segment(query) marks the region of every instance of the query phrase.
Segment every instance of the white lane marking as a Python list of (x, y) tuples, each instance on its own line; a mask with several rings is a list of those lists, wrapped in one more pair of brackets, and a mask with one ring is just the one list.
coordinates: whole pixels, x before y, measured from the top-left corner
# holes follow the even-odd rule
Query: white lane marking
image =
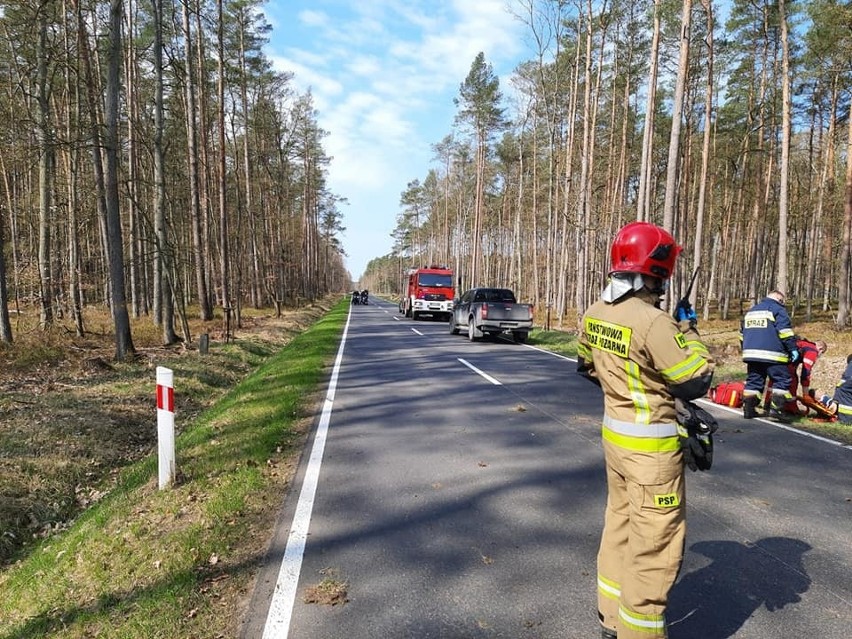
[(273, 593), (263, 634), (263, 639), (287, 639), (309, 527), (322, 460), (338, 377), (352, 313), (351, 308), (345, 325), (308, 464), (275, 588)]
[(490, 382), (495, 385), (502, 385), (502, 383), (493, 377), (482, 371), (471, 364), (465, 360), (461, 358), (457, 358), (459, 362), (466, 366)]
[[(852, 450), (852, 445), (848, 445), (838, 441), (795, 428), (795, 427), (765, 418), (758, 417), (753, 420), (766, 424), (820, 441), (829, 444)], [(694, 400), (708, 406), (731, 413), (742, 418), (742, 410), (718, 404), (708, 399), (700, 398), (702, 399)]]
[(528, 344), (522, 344), (527, 348), (534, 350), (557, 357), (563, 359), (574, 362), (578, 361), (573, 358), (562, 355), (561, 354)]
[(421, 336), (424, 334), (414, 328), (409, 329), (414, 333)]

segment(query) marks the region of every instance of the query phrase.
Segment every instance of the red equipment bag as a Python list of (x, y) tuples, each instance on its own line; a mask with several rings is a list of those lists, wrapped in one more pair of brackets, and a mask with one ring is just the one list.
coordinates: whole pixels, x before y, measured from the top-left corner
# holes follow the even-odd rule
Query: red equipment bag
[(743, 400), (744, 382), (723, 382), (710, 389), (710, 397), (715, 403), (731, 407), (741, 407)]

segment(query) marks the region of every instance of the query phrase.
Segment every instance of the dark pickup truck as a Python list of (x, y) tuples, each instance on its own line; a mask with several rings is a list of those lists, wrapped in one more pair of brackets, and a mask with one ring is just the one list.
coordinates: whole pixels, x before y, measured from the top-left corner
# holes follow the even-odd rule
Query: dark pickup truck
[(508, 288), (474, 288), (464, 293), (461, 297), (454, 300), (452, 314), (449, 321), (449, 330), (451, 334), (458, 334), (461, 329), (465, 329), (470, 340), (474, 341), (486, 335), (495, 336), (505, 332), (511, 332), (515, 341), (521, 343), (525, 342), (533, 323), (533, 305), (517, 303), (514, 293)]

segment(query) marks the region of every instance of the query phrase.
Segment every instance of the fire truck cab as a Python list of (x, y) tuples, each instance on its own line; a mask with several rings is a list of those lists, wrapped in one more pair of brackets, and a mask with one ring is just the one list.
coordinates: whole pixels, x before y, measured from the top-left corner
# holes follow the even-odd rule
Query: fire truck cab
[(408, 270), (405, 286), (406, 293), (404, 298), (400, 301), (399, 309), (405, 316), (416, 320), (423, 316), (430, 316), (434, 318), (447, 319), (451, 316), (454, 296), (453, 271), (445, 266), (432, 265), (432, 266)]

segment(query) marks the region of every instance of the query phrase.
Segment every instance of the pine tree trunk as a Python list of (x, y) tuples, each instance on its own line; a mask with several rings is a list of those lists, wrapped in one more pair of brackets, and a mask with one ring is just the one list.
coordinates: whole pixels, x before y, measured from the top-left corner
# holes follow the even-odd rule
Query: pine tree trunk
[(121, 23), (123, 7), (123, 0), (110, 0), (110, 25), (105, 119), (106, 129), (105, 139), (106, 167), (105, 181), (106, 193), (106, 212), (111, 299), (111, 303), (115, 330), (116, 359), (120, 361), (135, 353), (131, 337), (130, 324), (125, 294), (123, 244), (119, 205), (118, 176), (118, 137), (120, 74), (122, 51)]
[(38, 262), (40, 285), (40, 325), (45, 328), (53, 323), (53, 290), (51, 261), (52, 253), (51, 241), (53, 190), (53, 164), (54, 148), (49, 99), (48, 58), (47, 43), (48, 15), (46, 11), (39, 11), (38, 16), (37, 67), (37, 96), (38, 111), (37, 118), (38, 126), (37, 130), (39, 149), (38, 171), (39, 175), (39, 227)]
[(223, 0), (217, 0), (217, 9), (218, 23), (217, 27), (218, 79), (217, 89), (218, 99), (218, 195), (220, 246), (220, 278), (221, 302), (223, 307), (225, 330), (225, 342), (230, 341), (230, 316), (231, 312), (230, 295), (230, 271), (229, 230), (227, 204), (227, 191), (225, 119), (225, 100), (224, 21)]
[(202, 235), (202, 213), (200, 205), (198, 154), (198, 134), (195, 78), (193, 71), (193, 49), (189, 2), (183, 2), (183, 28), (186, 45), (185, 74), (187, 149), (190, 195), (190, 212), (192, 233), (193, 253), (195, 260), (195, 268), (196, 290), (198, 298), (200, 319), (204, 321), (212, 320), (212, 310), (210, 302), (207, 279), (207, 273)]
[[(163, 0), (152, 0), (154, 28), (154, 71), (155, 77), (153, 166), (154, 176), (154, 233), (155, 237), (154, 260), (154, 310), (155, 322), (160, 325), (163, 344), (168, 345), (175, 344), (178, 340), (175, 328), (174, 288), (172, 284), (171, 247), (168, 236), (168, 226), (165, 207), (166, 203), (165, 182), (165, 162), (163, 142), (164, 123), (163, 68)], [(189, 333), (184, 336), (189, 340)]]
[(779, 216), (777, 268), (776, 286), (783, 292), (788, 293), (787, 244), (790, 156), (791, 134), (791, 109), (790, 66), (787, 21), (785, 5), (785, 0), (779, 0), (778, 5), (781, 34), (782, 56), (782, 141), (780, 171), (779, 200)]
[(653, 151), (653, 140), (656, 103), (656, 93), (659, 58), (660, 23), (661, 0), (654, 0), (654, 25), (650, 53), (650, 58), (644, 128), (637, 201), (637, 220), (649, 221), (650, 215), (651, 189), (651, 167)]
[(838, 309), (836, 324), (838, 328), (844, 328), (849, 322), (849, 291), (850, 269), (850, 261), (852, 261), (852, 117), (849, 117), (847, 131), (847, 155), (845, 185), (844, 212), (841, 233), (842, 238), (841, 245), (840, 265), (838, 281)]
[(681, 22), (679, 60), (675, 91), (672, 108), (672, 120), (668, 154), (667, 171), (664, 197), (663, 218), (663, 227), (670, 231), (674, 231), (675, 209), (677, 194), (678, 175), (680, 151), (680, 138), (685, 88), (688, 80), (689, 62), (689, 38), (691, 26), (691, 0), (683, 0)]

